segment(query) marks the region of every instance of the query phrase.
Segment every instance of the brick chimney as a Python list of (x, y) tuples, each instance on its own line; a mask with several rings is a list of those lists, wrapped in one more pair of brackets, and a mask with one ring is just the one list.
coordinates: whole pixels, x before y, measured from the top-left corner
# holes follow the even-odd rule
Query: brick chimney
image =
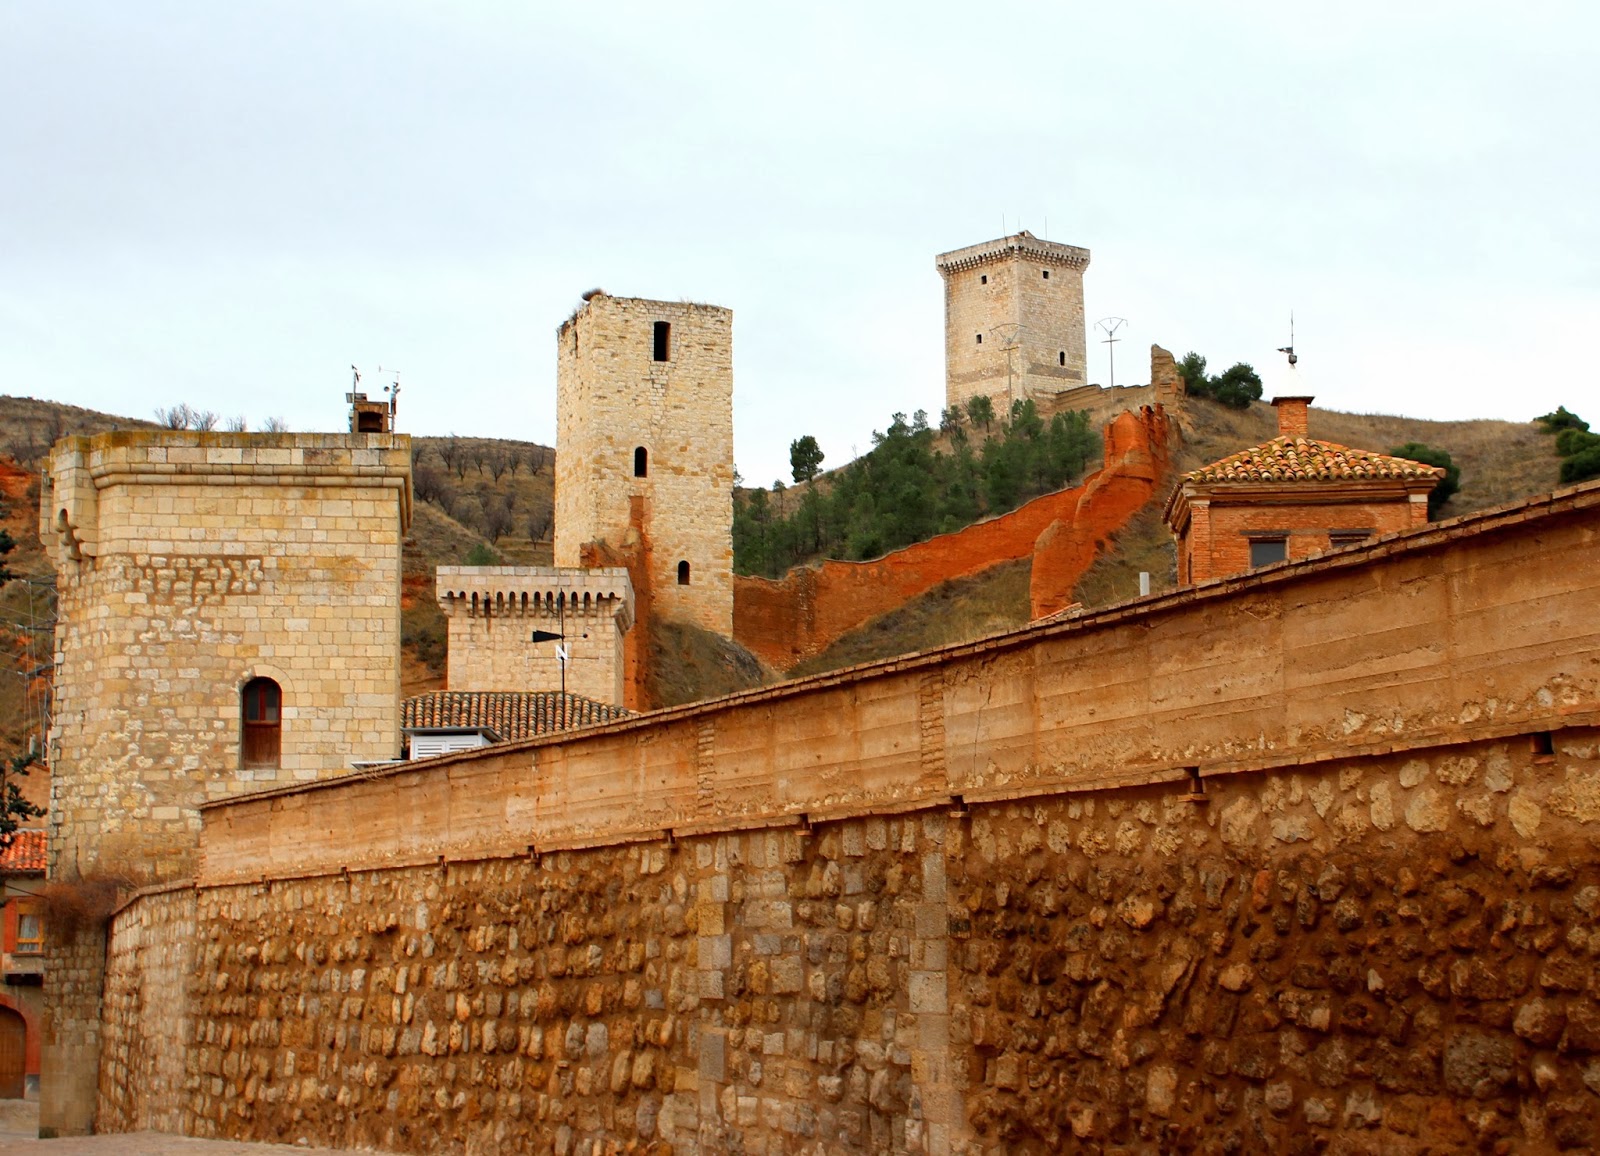
[(1308, 437), (1308, 409), (1314, 398), (1310, 396), (1273, 397), (1271, 403), (1277, 410), (1279, 427), (1278, 437), (1300, 438)]

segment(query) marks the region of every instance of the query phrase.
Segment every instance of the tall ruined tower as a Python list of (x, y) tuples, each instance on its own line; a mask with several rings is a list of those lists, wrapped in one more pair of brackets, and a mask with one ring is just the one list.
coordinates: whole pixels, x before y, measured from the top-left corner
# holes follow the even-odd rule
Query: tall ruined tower
[[(63, 887), (156, 885), (192, 875), (196, 869), (201, 806), (237, 794), (347, 773), (354, 762), (394, 759), (399, 753), (401, 543), (410, 513), (410, 439), (394, 434), (234, 434), (135, 430), (64, 439), (55, 446), (41, 485), (41, 537), (56, 563), (58, 594), (54, 716), (50, 736), (49, 875)], [(105, 943), (101, 924), (48, 923), (41, 1126), (64, 1135), (87, 1131), (95, 1108)]]
[(639, 622), (645, 626), (650, 616), (690, 623), (725, 636), (732, 635), (732, 541), (733, 475), (731, 310), (715, 306), (612, 297), (596, 292), (558, 330), (558, 447), (556, 468), (554, 562), (559, 567), (628, 566), (632, 578)]
[(1086, 338), (1082, 278), (1091, 258), (1088, 249), (1042, 240), (1024, 232), (939, 255), (935, 263), (945, 283), (946, 405), (957, 408), (976, 395), (991, 397), (998, 415), (1006, 413), (1013, 401), (1059, 393), (1086, 383)]

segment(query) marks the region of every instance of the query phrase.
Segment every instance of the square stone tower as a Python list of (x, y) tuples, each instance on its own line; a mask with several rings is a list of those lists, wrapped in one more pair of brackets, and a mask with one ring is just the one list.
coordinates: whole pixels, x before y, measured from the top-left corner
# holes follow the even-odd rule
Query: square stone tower
[(935, 261), (945, 284), (946, 406), (957, 408), (976, 395), (992, 398), (997, 415), (1005, 415), (1013, 401), (1059, 393), (1086, 384), (1086, 338), (1082, 279), (1091, 257), (1088, 249), (1042, 240), (1024, 232), (939, 255)]
[[(347, 772), (353, 763), (399, 756), (401, 542), (410, 517), (410, 438), (391, 434), (232, 434), (166, 430), (107, 433), (57, 442), (41, 483), (41, 537), (56, 563), (58, 595), (54, 716), (50, 734), (49, 872), (53, 883), (84, 888), (159, 884), (195, 873), (202, 805), (242, 793)], [(91, 920), (76, 926), (48, 922), (41, 1126), (66, 1135), (88, 1130), (96, 1103), (104, 929)]]
[(732, 635), (732, 553), (733, 471), (731, 310), (717, 306), (614, 297), (595, 292), (558, 331), (558, 438), (555, 487), (554, 563), (559, 567), (591, 567), (621, 560), (630, 567), (641, 625), (650, 615), (690, 623), (725, 636)]

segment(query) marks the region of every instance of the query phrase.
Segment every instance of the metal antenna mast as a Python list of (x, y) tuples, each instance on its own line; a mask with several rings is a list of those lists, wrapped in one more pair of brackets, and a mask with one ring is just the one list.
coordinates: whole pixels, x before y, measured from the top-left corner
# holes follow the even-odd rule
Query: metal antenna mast
[(1116, 332), (1127, 323), (1126, 319), (1119, 317), (1106, 317), (1096, 322), (1096, 326), (1108, 335), (1101, 343), (1108, 344), (1109, 372), (1109, 383), (1111, 388), (1115, 388), (1114, 357), (1114, 345), (1122, 339), (1115, 336)]
[(1293, 369), (1297, 364), (1298, 359), (1294, 344), (1294, 317), (1292, 309), (1289, 316), (1290, 340), (1286, 347), (1278, 347), (1277, 351), (1286, 353), (1289, 366)]
[(1013, 356), (1018, 346), (1022, 326), (1017, 323), (1005, 323), (991, 329), (989, 333), (991, 337), (997, 337), (1004, 343), (1002, 347), (1007, 357), (1008, 405), (1007, 416), (1009, 416), (1010, 406), (1015, 404), (1017, 400), (1014, 384), (1014, 369)]

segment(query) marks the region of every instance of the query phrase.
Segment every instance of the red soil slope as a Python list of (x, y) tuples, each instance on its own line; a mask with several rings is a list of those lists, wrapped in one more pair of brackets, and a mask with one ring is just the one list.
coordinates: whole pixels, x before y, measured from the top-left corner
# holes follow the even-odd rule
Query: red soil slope
[(1042, 496), (1012, 512), (865, 562), (825, 561), (819, 565), (797, 568), (778, 580), (741, 576), (734, 578), (734, 640), (780, 671), (820, 652), (850, 630), (947, 580), (973, 574), (1003, 562), (1033, 556), (1032, 604), (1035, 618), (1070, 604), (1072, 589), (1099, 549), (1154, 492), (1167, 458), (1167, 420), (1160, 406), (1121, 413), (1104, 429), (1105, 465), (1078, 487)]

